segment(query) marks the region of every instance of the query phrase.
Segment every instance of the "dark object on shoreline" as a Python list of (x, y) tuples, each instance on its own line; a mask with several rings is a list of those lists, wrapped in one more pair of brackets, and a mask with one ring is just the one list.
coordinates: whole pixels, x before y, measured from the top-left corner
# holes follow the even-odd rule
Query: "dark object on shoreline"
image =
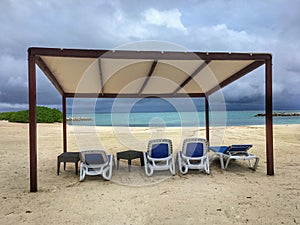
[(68, 116), (67, 121), (92, 121), (93, 119), (92, 118), (84, 117), (69, 117)]
[[(284, 117), (285, 116), (290, 116), (288, 117), (293, 116), (300, 116), (300, 113), (296, 112), (298, 113), (294, 112), (292, 113), (282, 112), (276, 112), (272, 114), (275, 118), (275, 116), (280, 116)], [(256, 114), (255, 117), (264, 117), (265, 115), (265, 113), (258, 113), (260, 114)]]

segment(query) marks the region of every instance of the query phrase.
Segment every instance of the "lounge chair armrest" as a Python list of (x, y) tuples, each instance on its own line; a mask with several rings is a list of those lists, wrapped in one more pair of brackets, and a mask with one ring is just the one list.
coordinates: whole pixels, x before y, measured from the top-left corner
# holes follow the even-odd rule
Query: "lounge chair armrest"
[(188, 160), (200, 160), (207, 157), (207, 155), (200, 157), (188, 157), (182, 154), (182, 158)]
[(148, 155), (150, 154), (147, 154), (147, 158), (150, 160), (155, 161), (165, 161), (171, 159), (172, 159), (173, 155), (174, 154), (170, 154), (168, 157), (162, 158), (153, 158)]

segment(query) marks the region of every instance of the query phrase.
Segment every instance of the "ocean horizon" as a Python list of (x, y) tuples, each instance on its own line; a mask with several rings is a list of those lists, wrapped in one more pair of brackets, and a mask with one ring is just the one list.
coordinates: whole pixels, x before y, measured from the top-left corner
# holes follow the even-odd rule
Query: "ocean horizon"
[[(141, 127), (205, 127), (205, 112), (201, 111), (202, 112), (141, 112), (119, 113), (87, 113), (73, 114), (71, 113), (67, 114), (67, 118), (81, 118), (84, 120), (74, 121), (68, 121), (68, 125), (91, 126), (118, 126)], [(259, 125), (265, 125), (265, 117), (256, 117), (256, 115), (265, 112), (262, 110), (252, 110), (250, 111), (222, 111), (210, 112), (210, 126), (236, 126)], [(273, 124), (300, 124), (300, 116), (277, 116), (273, 118)], [(282, 112), (291, 113), (300, 111), (288, 110), (272, 111), (275, 112)]]

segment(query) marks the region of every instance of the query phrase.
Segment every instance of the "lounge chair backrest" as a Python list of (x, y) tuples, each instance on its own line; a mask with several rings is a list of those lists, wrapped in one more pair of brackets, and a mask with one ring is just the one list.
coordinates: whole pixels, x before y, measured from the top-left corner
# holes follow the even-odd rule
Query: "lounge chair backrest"
[(207, 153), (208, 149), (207, 141), (205, 139), (199, 138), (186, 138), (183, 143), (183, 147), (182, 151), (185, 156), (192, 157), (201, 157)]
[(157, 158), (164, 158), (169, 156), (172, 152), (172, 141), (169, 139), (153, 139), (148, 142), (148, 150), (147, 150), (150, 157)]
[(81, 161), (89, 165), (97, 165), (106, 163), (108, 160), (105, 150), (99, 149), (88, 149), (86, 150), (81, 150), (80, 153), (80, 157)]

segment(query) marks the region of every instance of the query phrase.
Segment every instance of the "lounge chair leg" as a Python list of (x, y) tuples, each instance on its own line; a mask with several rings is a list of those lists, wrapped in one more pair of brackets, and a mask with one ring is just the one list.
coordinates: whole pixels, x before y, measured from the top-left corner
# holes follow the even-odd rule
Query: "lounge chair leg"
[(179, 170), (182, 174), (183, 173), (182, 170), (183, 172), (182, 166), (182, 162), (180, 154), (180, 151), (178, 151), (177, 157)]
[(171, 163), (170, 168), (170, 172), (173, 174), (171, 175), (175, 175), (175, 167), (174, 154), (170, 162)]
[(153, 171), (154, 173), (152, 166), (148, 164), (150, 163), (147, 162), (147, 156), (145, 152), (143, 153), (144, 157), (144, 166), (146, 175), (149, 176), (153, 175)]
[(210, 170), (209, 157), (207, 157), (205, 165), (205, 170), (207, 174), (210, 174)]
[(210, 173), (209, 163), (207, 166), (207, 172), (206, 170), (207, 174), (211, 174)]
[(247, 160), (249, 161), (249, 167), (252, 168), (253, 168), (253, 165), (251, 159)]
[(182, 161), (182, 164), (180, 170), (183, 175), (188, 173), (188, 167), (186, 163), (187, 162)]
[[(259, 160), (258, 156), (256, 159), (255, 157), (255, 162), (253, 168), (251, 165), (250, 169), (254, 170), (255, 171), (256, 171), (258, 164)], [(252, 163), (250, 164), (252, 165)], [(250, 160), (249, 161), (250, 163)]]
[(115, 159), (113, 155), (111, 156), (112, 158), (112, 168), (115, 169), (116, 167)]
[(259, 162), (259, 158), (257, 157), (255, 162), (254, 169), (256, 170)]
[(229, 158), (231, 157), (229, 157), (226, 162), (225, 169), (227, 168), (231, 159)]
[(145, 172), (147, 176), (152, 176), (154, 171), (152, 167), (152, 166), (147, 163), (146, 165), (145, 163)]
[(220, 162), (221, 166), (221, 169), (225, 169), (224, 166), (224, 160), (223, 155), (219, 155)]
[(112, 165), (109, 165), (108, 167), (103, 170), (103, 178), (106, 180), (110, 180), (112, 176)]
[(82, 163), (80, 163), (80, 181), (83, 181), (85, 177), (85, 172), (83, 171), (84, 169)]
[(178, 161), (179, 169), (180, 173), (184, 175), (185, 174), (188, 172), (188, 168), (186, 164), (186, 161), (185, 163), (181, 156), (181, 152), (178, 152)]

